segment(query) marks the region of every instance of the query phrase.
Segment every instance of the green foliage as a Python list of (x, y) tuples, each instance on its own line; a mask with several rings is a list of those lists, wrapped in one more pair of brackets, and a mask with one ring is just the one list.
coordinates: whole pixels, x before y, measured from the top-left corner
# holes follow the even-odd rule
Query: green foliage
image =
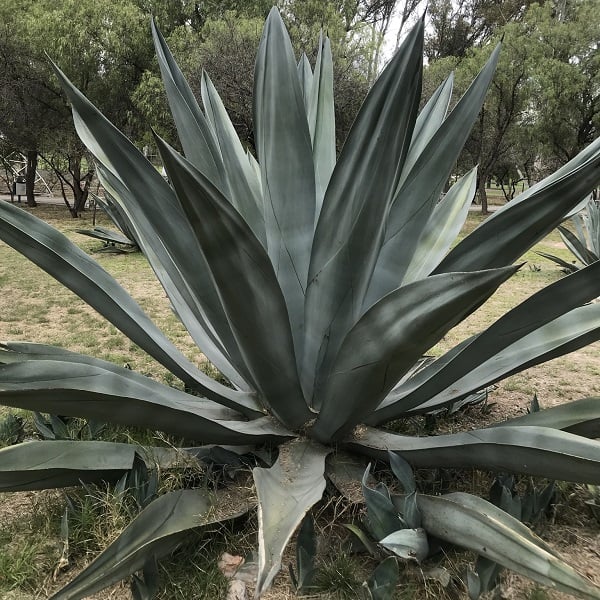
[[(298, 62), (279, 12), (271, 10), (260, 41), (254, 79), (254, 157), (241, 142), (211, 79), (201, 76), (201, 108), (155, 23), (152, 30), (163, 81), (184, 156), (157, 135), (156, 142), (170, 182), (90, 102), (57, 67), (55, 71), (71, 104), (78, 133), (95, 158), (102, 183), (120, 207), (183, 325), (225, 379), (217, 382), (184, 356), (150, 319), (119, 283), (84, 253), (44, 223), (10, 205), (0, 205), (0, 237), (73, 290), (182, 381), (187, 391), (177, 390), (109, 362), (50, 346), (7, 341), (0, 350), (0, 401), (8, 406), (162, 431), (186, 440), (184, 452), (211, 463), (234, 463), (232, 487), (208, 487), (194, 478), (149, 502), (95, 560), (52, 599), (80, 599), (142, 569), (149, 570), (148, 559), (169, 555), (191, 531), (241, 517), (258, 504), (258, 598), (271, 586), (290, 538), (333, 481), (364, 470), (364, 456), (388, 461), (407, 492), (401, 507), (386, 486), (371, 487), (363, 476), (370, 526), (380, 544), (408, 560), (423, 560), (431, 548), (426, 533), (465, 546), (535, 580), (587, 598), (600, 598), (599, 590), (561, 561), (523, 525), (489, 503), (464, 494), (419, 496), (409, 468), (388, 449), (418, 467), (477, 467), (600, 484), (599, 442), (562, 430), (574, 421), (587, 433), (597, 425), (599, 408), (572, 404), (563, 414), (544, 410), (536, 423), (509, 422), (476, 431), (420, 438), (396, 434), (379, 428), (387, 423), (451, 406), (500, 379), (600, 338), (600, 305), (586, 304), (600, 293), (600, 262), (549, 286), (434, 361), (422, 365), (422, 355), (491, 296), (519, 267), (511, 264), (550, 230), (598, 183), (599, 140), (550, 177), (532, 187), (453, 247), (474, 192), (475, 172), (456, 182), (442, 202), (437, 202), (484, 100), (499, 55), (497, 48), (453, 111), (446, 115), (453, 79), (446, 80), (419, 113), (424, 23), (419, 21), (370, 91), (336, 160), (331, 42), (321, 38), (314, 67), (302, 56)], [(145, 448), (124, 443), (65, 439), (16, 445), (0, 451), (0, 485), (6, 490), (69, 486), (76, 482), (119, 481), (141, 461), (172, 468), (179, 455), (176, 449)], [(373, 597), (387, 595), (394, 577), (391, 560), (367, 585)], [(136, 510), (155, 494), (141, 475)], [(236, 471), (250, 459), (253, 485)], [(137, 594), (147, 594), (146, 579), (137, 583)], [(349, 464), (340, 449), (354, 454)]]

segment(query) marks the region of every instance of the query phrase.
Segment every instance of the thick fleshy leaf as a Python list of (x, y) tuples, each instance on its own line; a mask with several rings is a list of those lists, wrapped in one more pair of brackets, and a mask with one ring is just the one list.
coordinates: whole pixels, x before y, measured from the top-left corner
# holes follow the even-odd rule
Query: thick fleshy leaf
[(152, 33), (156, 52), (163, 82), (180, 141), (187, 159), (198, 169), (217, 187), (229, 198), (229, 186), (218, 142), (214, 135), (191, 90), (181, 71), (175, 61), (161, 33), (152, 20)]
[(378, 253), (383, 234), (384, 219), (408, 149), (416, 117), (421, 86), (423, 23), (419, 22), (371, 89), (351, 129), (331, 177), (317, 225), (312, 251), (306, 302), (306, 345), (303, 363), (303, 385), (308, 397), (312, 397), (315, 376), (326, 377), (343, 339), (360, 315), (364, 296)]
[[(502, 365), (508, 365), (505, 373), (514, 372), (519, 367), (524, 368), (537, 352), (541, 356), (554, 351), (569, 340), (586, 341), (596, 327), (596, 309), (587, 307), (576, 309), (582, 304), (591, 300), (600, 294), (600, 264), (596, 264), (547, 286), (501, 317), (484, 332), (465, 341), (442, 357), (426, 366), (390, 394), (367, 421), (371, 424), (384, 422), (417, 407), (422, 407), (439, 394), (448, 393), (447, 399), (457, 399), (471, 392), (482, 389), (496, 380), (492, 375), (502, 373), (497, 369)], [(457, 387), (456, 383), (463, 377), (467, 378), (473, 385)], [(559, 318), (573, 309), (578, 310), (569, 317), (565, 316), (561, 322)], [(503, 364), (497, 360), (500, 352), (507, 358)], [(563, 353), (570, 351), (567, 345)]]
[(317, 541), (314, 520), (310, 513), (304, 517), (296, 540), (296, 562), (298, 571), (295, 586), (298, 591), (310, 588), (313, 584), (317, 570), (315, 564), (317, 553)]
[(496, 354), (440, 393), (417, 405), (413, 412), (425, 412), (458, 400), (474, 391), (481, 389), (515, 373), (573, 351), (600, 339), (600, 305), (594, 304), (575, 309), (531, 333)]
[(388, 295), (368, 311), (346, 337), (332, 369), (332, 374), (318, 394), (322, 396), (322, 407), (312, 433), (325, 443), (338, 436), (365, 419), (416, 361), (448, 331), (482, 304), (517, 269), (510, 268), (472, 273), (448, 274), (443, 277), (431, 277), (403, 287)]
[(134, 467), (135, 446), (128, 444), (97, 441), (60, 441), (31, 441), (0, 449), (0, 492), (11, 492), (66, 487), (78, 485), (82, 482), (116, 481), (128, 470)]
[(302, 441), (296, 440), (280, 447), (278, 461), (270, 468), (253, 468), (253, 474), (258, 497), (259, 543), (259, 568), (256, 592), (257, 598), (268, 588), (281, 566), (282, 554), (289, 540), (309, 509), (320, 500), (325, 489), (325, 459), (331, 450), (309, 440)]
[(414, 468), (468, 468), (472, 467), (520, 473), (560, 480), (596, 484), (600, 484), (600, 442), (591, 440), (559, 430), (532, 426), (506, 426), (471, 431), (462, 433), (425, 437), (404, 436), (366, 427), (355, 431), (353, 437), (344, 441), (342, 445), (350, 447), (355, 451), (382, 460), (387, 460), (388, 451), (399, 452)]
[(562, 226), (558, 226), (558, 230), (564, 243), (583, 265), (588, 265), (599, 260), (598, 256), (588, 249), (578, 238), (578, 237), (566, 228)]
[(333, 64), (330, 39), (321, 35), (319, 42), (319, 47), (311, 89), (311, 100), (307, 114), (312, 144), (315, 175), (316, 199), (315, 223), (321, 209), (324, 196), (336, 162), (335, 119), (333, 89)]
[(509, 264), (519, 258), (522, 254), (553, 229), (563, 220), (565, 214), (573, 207), (598, 184), (598, 168), (600, 164), (600, 137), (552, 175), (527, 190), (495, 212), (451, 251), (434, 272), (467, 271)]
[(133, 240), (129, 239), (121, 233), (116, 231), (101, 227), (96, 227), (93, 229), (79, 229), (75, 230), (77, 233), (101, 240), (109, 244), (115, 244), (132, 245), (136, 243)]
[(402, 174), (399, 183), (400, 186), (408, 175), (419, 157), (435, 133), (440, 127), (446, 116), (452, 94), (454, 79), (454, 75), (452, 72), (436, 90), (420, 112), (417, 118), (413, 132), (410, 148), (405, 161)]
[(7, 203), (0, 203), (0, 238), (32, 261), (73, 291), (104, 316), (114, 325), (185, 382), (198, 386), (206, 395), (233, 405), (250, 407), (253, 403), (249, 395), (229, 389), (209, 378), (187, 359), (162, 333), (118, 282), (97, 263), (59, 232), (38, 218)]
[(208, 121), (219, 146), (224, 165), (232, 202), (265, 248), (267, 244), (263, 209), (263, 200), (254, 170), (249, 163), (244, 149), (219, 95), (207, 74), (203, 71), (201, 83), (202, 97)]
[(272, 439), (284, 439), (293, 435), (265, 417), (250, 421), (243, 421), (239, 414), (214, 402), (184, 393), (141, 376), (132, 377), (94, 365), (56, 360), (34, 360), (19, 363), (0, 365), (0, 404), (35, 411), (74, 416), (148, 428), (172, 433), (188, 439), (220, 444), (253, 444)]
[(506, 525), (506, 520), (510, 523), (517, 520), (507, 515), (501, 520), (496, 518), (495, 507), (486, 501), (470, 495), (468, 502), (463, 501), (469, 494), (450, 494), (440, 497), (420, 495), (418, 501), (424, 520), (424, 527), (431, 535), (471, 550), (537, 582), (563, 592), (589, 600), (600, 598), (600, 588), (579, 574), (554, 554), (547, 551), (544, 543), (532, 533), (525, 536), (519, 535), (514, 528)]
[(395, 558), (390, 556), (379, 563), (367, 583), (367, 586), (372, 600), (392, 600), (400, 578), (399, 570), (397, 562)]
[(491, 426), (537, 426), (555, 428), (589, 438), (600, 438), (600, 397), (588, 397), (510, 419)]
[(396, 508), (391, 499), (388, 489), (384, 486), (378, 486), (374, 488), (368, 487), (367, 482), (370, 471), (370, 463), (362, 477), (361, 487), (367, 509), (367, 525), (370, 532), (376, 540), (381, 540), (404, 525)]
[(427, 535), (424, 529), (421, 528), (417, 529), (401, 529), (390, 534), (378, 542), (386, 548), (402, 558), (415, 560), (420, 563), (426, 558), (429, 552), (429, 547)]
[(49, 600), (79, 600), (101, 590), (135, 572), (142, 569), (150, 557), (160, 558), (174, 551), (187, 537), (193, 529), (237, 518), (248, 512), (250, 505), (246, 499), (233, 497), (229, 492), (199, 489), (197, 490), (178, 490), (161, 496), (142, 511), (104, 551), (66, 586), (52, 596)]
[(468, 137), (483, 103), (495, 70), (500, 50), (498, 45), (484, 67), (452, 111), (439, 127), (419, 156), (414, 166), (394, 195), (385, 234), (385, 239), (370, 286), (366, 307), (400, 285), (409, 266), (423, 231)]
[(470, 172), (455, 183), (444, 197), (435, 207), (422, 233), (402, 283), (404, 285), (428, 276), (434, 270), (453, 244), (466, 220), (476, 189), (477, 168), (473, 168)]
[(164, 219), (162, 204), (164, 199), (159, 197), (160, 202), (152, 203), (154, 197), (140, 196), (133, 193), (110, 171), (98, 163), (97, 172), (102, 185), (118, 198), (119, 205), (127, 216), (133, 219), (132, 223), (138, 243), (170, 300), (176, 313), (198, 346), (214, 365), (238, 388), (249, 391), (251, 379), (237, 348), (209, 273), (206, 262), (171, 188), (168, 188), (170, 196), (169, 202), (175, 202), (175, 206), (169, 207), (170, 219)]
[(297, 66), (297, 70), (305, 108), (306, 114), (308, 114), (312, 93), (313, 72), (308, 58), (304, 52), (303, 52)]
[(312, 415), (304, 399), (299, 380), (287, 308), (269, 257), (242, 217), (204, 176), (163, 141), (157, 138), (158, 147), (170, 179), (177, 193), (205, 257), (238, 346), (258, 388), (262, 401), (267, 403), (278, 418), (289, 427), (296, 428), (308, 421)]
[[(108, 121), (72, 84), (58, 68), (53, 68), (72, 106), (75, 126), (82, 141), (98, 161), (97, 168), (102, 181), (116, 200), (123, 202), (121, 206), (136, 229), (136, 236), (145, 254), (169, 296), (174, 298), (174, 306), (193, 336), (201, 326), (205, 337), (214, 331), (212, 344), (220, 349), (220, 357), (234, 365), (234, 370), (246, 377), (247, 371), (239, 354), (202, 254), (198, 247), (189, 224), (172, 189), (154, 167), (131, 142)], [(228, 375), (239, 386), (240, 375), (232, 377)], [(249, 382), (240, 386), (246, 390)], [(202, 348), (210, 358), (209, 350)], [(199, 319), (194, 326), (194, 316)]]
[(254, 80), (254, 123), (256, 148), (262, 175), (262, 187), (265, 203), (265, 220), (267, 227), (268, 252), (287, 304), (295, 346), (300, 355), (303, 338), (303, 312), (315, 218), (315, 182), (311, 140), (292, 45), (278, 10), (274, 7), (267, 18), (257, 56)]
[(581, 268), (575, 264), (575, 261), (569, 262), (559, 257), (540, 251), (536, 251), (536, 255), (537, 254), (549, 260), (554, 262), (559, 265), (563, 269), (565, 273), (572, 273), (577, 271)]

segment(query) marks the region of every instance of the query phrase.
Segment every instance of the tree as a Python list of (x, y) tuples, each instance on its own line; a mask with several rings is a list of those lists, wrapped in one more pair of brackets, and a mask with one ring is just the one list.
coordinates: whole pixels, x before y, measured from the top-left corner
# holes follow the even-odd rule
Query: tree
[(597, 3), (589, 0), (567, 2), (557, 10), (551, 5), (532, 8), (527, 17), (535, 23), (541, 48), (535, 76), (535, 92), (532, 96), (532, 104), (540, 117), (536, 122), (536, 133), (543, 146), (542, 158), (547, 171), (571, 159), (582, 148), (598, 135), (600, 128), (600, 21), (597, 15)]

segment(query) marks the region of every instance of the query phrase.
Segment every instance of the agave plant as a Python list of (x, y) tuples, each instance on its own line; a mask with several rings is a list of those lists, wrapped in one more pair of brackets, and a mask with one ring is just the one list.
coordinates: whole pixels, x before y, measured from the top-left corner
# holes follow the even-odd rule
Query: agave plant
[(108, 194), (103, 198), (99, 196), (92, 194), (93, 200), (111, 220), (120, 231), (111, 230), (104, 227), (96, 226), (92, 229), (77, 229), (76, 232), (104, 242), (104, 246), (100, 252), (121, 253), (134, 251), (139, 249), (133, 233), (127, 218), (124, 214), (117, 201)]
[[(557, 229), (565, 245), (583, 267), (600, 260), (600, 202), (590, 196), (583, 208), (570, 217), (575, 232), (560, 224)], [(576, 262), (568, 262), (557, 256), (541, 252), (537, 252), (542, 256), (558, 264), (567, 273), (575, 272), (581, 268)]]
[[(470, 171), (439, 201), (440, 195), (481, 106), (497, 60), (498, 48), (451, 113), (447, 114), (453, 77), (448, 77), (419, 113), (424, 23), (417, 24), (368, 94), (339, 156), (335, 153), (331, 48), (327, 38), (321, 39), (314, 70), (304, 55), (298, 64), (279, 13), (274, 8), (266, 21), (255, 69), (254, 118), (257, 159), (242, 147), (209, 76), (202, 75), (202, 110), (155, 26), (153, 32), (160, 67), (185, 157), (156, 138), (170, 183), (166, 182), (141, 153), (56, 69), (72, 107), (77, 131), (96, 159), (101, 182), (117, 201), (183, 325), (230, 385), (214, 381), (181, 354), (132, 299), (100, 266), (44, 223), (8, 204), (0, 206), (0, 237), (64, 283), (185, 383), (185, 393), (108, 362), (53, 347), (7, 341), (0, 355), (0, 402), (8, 406), (151, 428), (203, 443), (197, 456), (217, 446), (245, 454), (261, 447), (278, 449), (273, 463), (253, 468), (259, 524), (257, 598), (263, 594), (280, 568), (282, 553), (302, 519), (323, 496), (327, 479), (340, 483), (365, 456), (387, 461), (391, 449), (417, 467), (475, 467), (600, 484), (600, 443), (584, 437), (598, 436), (598, 405), (575, 403), (536, 419), (432, 438), (397, 435), (387, 424), (451, 404), (507, 376), (600, 338), (600, 305), (585, 305), (600, 293), (598, 262), (540, 291), (483, 330), (416, 372), (422, 355), (491, 296), (519, 267), (510, 265), (554, 227), (599, 182), (600, 140), (496, 213), (451, 250), (473, 196), (476, 174)], [(551, 550), (510, 517), (472, 496), (419, 499), (423, 526), (437, 536), (464, 545), (538, 581), (587, 598), (600, 598), (600, 589), (559, 561)], [(190, 489), (167, 493), (150, 504), (99, 557), (52, 598), (80, 599), (142, 568), (147, 561), (173, 550), (187, 530), (251, 510), (252, 502), (237, 507), (234, 494)], [(121, 477), (141, 450), (133, 445), (63, 440), (20, 444), (0, 451), (0, 489), (9, 491), (73, 485), (78, 482)]]

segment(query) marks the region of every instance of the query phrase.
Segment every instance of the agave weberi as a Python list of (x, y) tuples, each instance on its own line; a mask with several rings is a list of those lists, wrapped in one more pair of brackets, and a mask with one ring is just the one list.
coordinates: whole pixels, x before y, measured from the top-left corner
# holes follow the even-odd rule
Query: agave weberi
[[(564, 414), (545, 411), (545, 418), (440, 437), (414, 438), (377, 428), (391, 421), (449, 405), (506, 376), (600, 338), (600, 305), (585, 305), (600, 293), (599, 263), (543, 289), (483, 331), (409, 377), (414, 365), (446, 332), (481, 305), (518, 268), (509, 265), (551, 229), (599, 181), (600, 141), (593, 144), (552, 176), (523, 193), (450, 250), (473, 197), (476, 173), (467, 173), (437, 202), (483, 101), (498, 55), (498, 48), (453, 111), (446, 115), (453, 81), (448, 77), (418, 115), (422, 67), (423, 22), (416, 25), (371, 90), (336, 161), (334, 138), (332, 64), (329, 40), (322, 38), (314, 71), (304, 56), (297, 65), (280, 14), (274, 9), (266, 22), (255, 70), (254, 118), (257, 160), (242, 147), (209, 76), (203, 74), (201, 110), (157, 29), (154, 36), (159, 62), (185, 158), (157, 138), (170, 183), (166, 182), (136, 149), (56, 70), (72, 105), (78, 134), (95, 157), (103, 185), (119, 203), (133, 233), (192, 338), (231, 383), (228, 387), (209, 378), (174, 347), (119, 285), (92, 260), (42, 222), (7, 204), (0, 207), (0, 237), (63, 282), (203, 397), (187, 394), (106, 362), (53, 347), (7, 342), (0, 356), (0, 403), (17, 407), (147, 427), (210, 444), (246, 449), (261, 445), (280, 446), (274, 465), (253, 469), (260, 518), (258, 596), (269, 586), (281, 563), (281, 553), (303, 517), (322, 496), (328, 476), (341, 471), (335, 448), (388, 460), (388, 450), (396, 450), (414, 465), (472, 467), (514, 471), (560, 479), (600, 484), (600, 444), (564, 429), (578, 424), (589, 437), (597, 436), (598, 408), (573, 404)], [(112, 546), (53, 598), (81, 598), (142, 567), (147, 558), (169, 552), (186, 530), (217, 518), (203, 489), (165, 494), (145, 509)], [(559, 563), (543, 544), (506, 515), (500, 517), (481, 500), (460, 498), (422, 500), (423, 522), (438, 534), (446, 519), (467, 529), (446, 534), (457, 542), (484, 551), (472, 534), (478, 523), (494, 545), (494, 559), (540, 581), (589, 598), (600, 598), (599, 589)], [(117, 477), (131, 466), (136, 449), (119, 443), (58, 441), (22, 444), (0, 451), (0, 490), (15, 490), (70, 485), (82, 480)]]

